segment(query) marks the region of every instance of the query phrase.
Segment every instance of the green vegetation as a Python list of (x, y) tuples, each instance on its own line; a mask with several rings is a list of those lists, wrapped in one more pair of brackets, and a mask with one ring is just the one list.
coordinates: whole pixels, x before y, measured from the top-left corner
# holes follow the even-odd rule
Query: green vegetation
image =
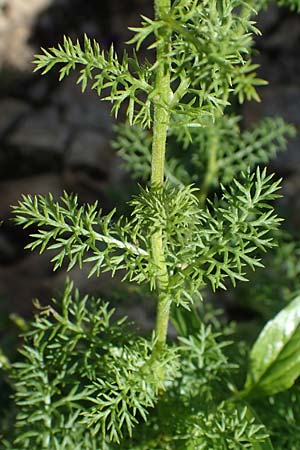
[[(140, 28), (132, 28), (133, 37), (129, 43), (134, 49), (120, 58), (112, 47), (107, 53), (87, 37), (82, 45), (67, 38), (56, 48), (45, 50), (36, 59), (37, 69), (46, 73), (58, 64), (61, 80), (79, 66), (78, 82), (84, 91), (90, 84), (103, 100), (110, 100), (113, 114), (125, 111), (129, 122), (120, 126), (113, 145), (118, 148), (126, 166), (143, 185), (129, 203), (128, 217), (120, 217), (116, 209), (105, 216), (97, 205), (79, 205), (76, 196), (65, 193), (58, 203), (51, 197), (24, 197), (14, 209), (16, 224), (34, 228), (29, 249), (54, 250), (53, 268), (88, 264), (91, 276), (100, 276), (102, 272), (121, 272), (124, 282), (140, 286), (157, 304), (156, 322), (151, 336), (140, 336), (126, 320), (113, 320), (113, 310), (103, 300), (80, 295), (70, 281), (66, 281), (64, 292), (46, 308), (38, 305), (37, 315), (25, 334), (21, 357), (11, 368), (6, 364), (16, 403), (8, 413), (11, 425), (3, 424), (5, 448), (12, 450), (114, 450), (243, 450), (298, 450), (300, 440), (299, 401), (300, 349), (299, 345), (300, 301), (296, 287), (282, 292), (272, 319), (266, 323), (253, 346), (237, 339), (237, 328), (227, 322), (206, 300), (207, 292), (234, 287), (247, 279), (248, 270), (262, 268), (262, 253), (276, 246), (280, 238), (278, 230), (281, 220), (275, 212), (273, 202), (278, 196), (280, 181), (260, 166), (285, 149), (287, 140), (295, 134), (294, 128), (279, 118), (266, 118), (250, 130), (242, 130), (232, 103), (259, 99), (256, 87), (266, 83), (256, 76), (257, 65), (252, 62), (253, 36), (259, 33), (253, 20), (257, 11), (266, 6), (266, 1), (218, 0), (154, 0), (154, 18), (143, 17)], [(140, 61), (139, 50), (147, 45), (151, 56), (148, 61)], [(168, 327), (171, 320), (176, 328), (177, 339), (168, 340)], [(278, 2), (300, 11), (299, 0)]]

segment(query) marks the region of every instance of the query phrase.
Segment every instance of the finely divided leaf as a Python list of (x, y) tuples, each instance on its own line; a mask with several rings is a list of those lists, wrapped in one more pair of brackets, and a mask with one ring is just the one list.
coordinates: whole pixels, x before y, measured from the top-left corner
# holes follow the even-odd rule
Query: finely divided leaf
[(291, 387), (300, 374), (300, 296), (299, 296), (285, 308), (272, 320), (267, 323), (254, 345), (250, 355), (250, 366), (245, 387), (247, 393), (263, 393), (267, 395), (272, 395)]

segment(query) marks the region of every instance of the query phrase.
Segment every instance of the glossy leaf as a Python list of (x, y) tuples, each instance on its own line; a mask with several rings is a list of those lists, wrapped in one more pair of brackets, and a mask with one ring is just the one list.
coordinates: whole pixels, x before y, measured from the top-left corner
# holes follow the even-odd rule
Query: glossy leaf
[(267, 323), (253, 347), (250, 356), (250, 366), (245, 387), (247, 393), (252, 395), (256, 393), (262, 393), (268, 395), (272, 395), (291, 387), (300, 374), (300, 295), (285, 308), (272, 320)]

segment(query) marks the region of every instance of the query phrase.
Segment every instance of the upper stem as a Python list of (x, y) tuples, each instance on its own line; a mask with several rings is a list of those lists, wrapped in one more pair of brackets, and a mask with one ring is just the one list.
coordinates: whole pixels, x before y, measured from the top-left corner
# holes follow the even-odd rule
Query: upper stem
[(162, 17), (167, 15), (171, 7), (171, 0), (154, 0), (155, 17), (156, 19), (160, 19)]
[[(170, 64), (168, 56), (170, 39), (167, 33), (164, 34), (162, 42), (158, 47), (157, 52), (157, 60), (158, 64), (157, 68), (155, 84), (154, 115), (151, 170), (151, 186), (153, 190), (162, 189), (164, 185), (164, 172), (167, 134), (169, 126), (170, 115), (167, 106), (170, 102), (171, 95), (170, 80)], [(153, 260), (156, 267), (156, 279), (158, 294), (157, 316), (156, 323), (156, 349), (159, 353), (165, 345), (167, 336), (170, 308), (171, 303), (167, 291), (169, 279), (164, 250), (163, 233), (162, 229), (158, 229), (151, 237), (152, 251)], [(170, 10), (171, 4), (171, 0), (155, 0), (155, 13), (156, 19), (166, 16)]]

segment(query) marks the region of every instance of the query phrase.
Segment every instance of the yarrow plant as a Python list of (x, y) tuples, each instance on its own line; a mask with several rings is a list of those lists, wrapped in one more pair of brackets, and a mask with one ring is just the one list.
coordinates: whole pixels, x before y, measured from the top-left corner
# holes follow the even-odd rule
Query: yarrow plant
[[(237, 343), (232, 351), (228, 336), (231, 329), (202, 301), (206, 290), (219, 290), (246, 280), (247, 270), (262, 267), (261, 254), (276, 244), (275, 237), (280, 221), (274, 210), (273, 201), (278, 197), (279, 181), (259, 167), (286, 147), (286, 140), (294, 135), (294, 128), (278, 118), (266, 118), (249, 130), (241, 130), (240, 119), (230, 107), (232, 101), (259, 100), (256, 88), (266, 82), (257, 77), (251, 57), (254, 35), (259, 33), (252, 18), (268, 2), (233, 0), (154, 0), (154, 18), (142, 17), (141, 27), (131, 28), (133, 51), (120, 57), (112, 46), (108, 52), (85, 36), (83, 44), (66, 37), (58, 47), (43, 51), (36, 59), (36, 69), (46, 73), (58, 64), (61, 80), (75, 69), (79, 69), (78, 81), (84, 91), (89, 85), (96, 90), (100, 98), (111, 102), (114, 116), (125, 110), (128, 122), (118, 127), (114, 145), (123, 157), (124, 163), (143, 184), (129, 203), (130, 214), (121, 218), (116, 210), (104, 215), (97, 203), (80, 206), (76, 196), (65, 193), (58, 203), (52, 196), (24, 197), (14, 209), (17, 224), (35, 229), (29, 249), (54, 252), (54, 268), (89, 265), (90, 276), (100, 276), (102, 272), (121, 273), (125, 282), (145, 287), (157, 303), (156, 325), (150, 337), (138, 336), (126, 320), (113, 320), (113, 309), (100, 299), (83, 296), (67, 281), (62, 296), (46, 307), (38, 306), (38, 314), (26, 333), (21, 360), (12, 366), (11, 379), (17, 407), (14, 430), (5, 442), (6, 449), (105, 450), (180, 450), (262, 450), (279, 449), (296, 450), (300, 437), (297, 407), (299, 396), (300, 353), (299, 346), (300, 298), (296, 297), (265, 326), (251, 350)], [(154, 56), (142, 62), (139, 52), (146, 44)], [(177, 331), (177, 340), (168, 340), (168, 326), (171, 319)], [(300, 11), (299, 0), (278, 2)], [(266, 406), (279, 409), (275, 420), (266, 414)]]

